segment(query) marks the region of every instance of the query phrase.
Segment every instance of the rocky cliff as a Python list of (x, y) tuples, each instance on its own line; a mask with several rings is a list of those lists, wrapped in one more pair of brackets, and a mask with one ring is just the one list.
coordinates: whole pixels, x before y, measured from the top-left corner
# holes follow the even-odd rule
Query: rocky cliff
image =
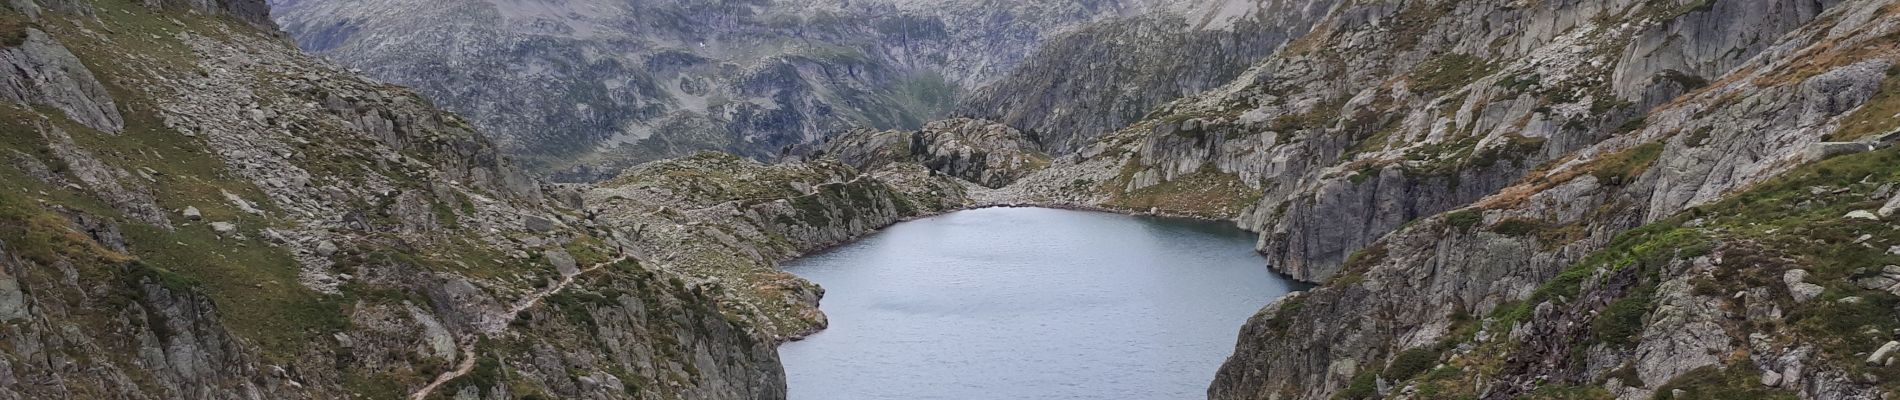
[(917, 163), (932, 171), (991, 188), (1000, 188), (1049, 165), (1050, 157), (1044, 153), (1020, 131), (995, 122), (970, 119), (951, 119), (931, 122), (919, 131), (874, 131), (864, 130), (843, 135), (828, 141), (819, 156), (830, 157), (862, 170), (874, 170), (898, 163)]
[(1160, 12), (1088, 25), (1051, 39), (995, 84), (982, 87), (957, 103), (956, 113), (995, 120), (1027, 132), (1051, 154), (1068, 154), (1090, 144), (1097, 138), (1138, 121), (1159, 105), (1224, 85), (1295, 38), (1303, 36), (1322, 20), (1338, 1), (1284, 0), (1206, 0), (1181, 2), (1173, 12)]
[(652, 250), (625, 230), (592, 218), (576, 188), (543, 185), (516, 168), (462, 118), (439, 111), (408, 89), (365, 80), (299, 52), (278, 33), (257, 28), (269, 20), (258, 2), (246, 1), (13, 0), (0, 10), (0, 195), (0, 337), (0, 398), (691, 398), (783, 398), (784, 391), (772, 327), (753, 315), (735, 314), (691, 275), (662, 267), (677, 260), (646, 256)]

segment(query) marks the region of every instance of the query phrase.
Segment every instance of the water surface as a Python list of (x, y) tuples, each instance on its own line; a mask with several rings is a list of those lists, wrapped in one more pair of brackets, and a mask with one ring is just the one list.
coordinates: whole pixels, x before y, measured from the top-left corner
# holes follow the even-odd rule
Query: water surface
[(993, 208), (956, 213), (900, 224), (855, 243), (786, 264), (787, 270), (821, 284), (828, 290), (821, 307), (830, 316), (830, 329), (781, 347), (792, 400), (928, 399), (1198, 399), (1233, 346), (1240, 325), (1266, 303), (1300, 287), (1273, 274), (1252, 247), (1255, 237), (1228, 224), (1134, 217), (1103, 213), (1031, 208)]

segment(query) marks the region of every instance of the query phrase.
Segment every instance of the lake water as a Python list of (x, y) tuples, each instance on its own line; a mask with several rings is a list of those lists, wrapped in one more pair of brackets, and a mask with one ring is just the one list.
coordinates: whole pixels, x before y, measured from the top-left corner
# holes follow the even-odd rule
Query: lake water
[(993, 208), (954, 213), (900, 224), (858, 242), (788, 263), (786, 269), (828, 289), (821, 306), (830, 318), (830, 329), (780, 347), (792, 400), (931, 399), (1201, 399), (1221, 362), (1231, 353), (1241, 324), (1261, 307), (1301, 286), (1271, 273), (1264, 259), (1253, 251), (1254, 236), (1223, 223), (1135, 217), (1103, 213), (1031, 208)]

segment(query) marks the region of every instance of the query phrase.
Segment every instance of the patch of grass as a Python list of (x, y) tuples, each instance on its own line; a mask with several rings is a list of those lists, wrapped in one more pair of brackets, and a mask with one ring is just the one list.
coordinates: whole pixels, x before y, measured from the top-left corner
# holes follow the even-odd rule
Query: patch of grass
[[(1499, 307), (1496, 317), (1502, 321), (1519, 321), (1528, 316), (1532, 308), (1545, 301), (1576, 298), (1584, 280), (1597, 276), (1599, 271), (1616, 271), (1638, 265), (1660, 265), (1674, 258), (1699, 256), (1708, 252), (1708, 238), (1693, 230), (1680, 227), (1681, 218), (1675, 218), (1640, 227), (1616, 236), (1606, 248), (1590, 254), (1538, 288), (1524, 301), (1513, 307)], [(1644, 302), (1629, 305), (1648, 304)]]
[(1283, 332), (1290, 326), (1292, 316), (1299, 314), (1302, 309), (1303, 311), (1305, 297), (1293, 297), (1280, 302), (1273, 319), (1268, 322), (1268, 327), (1275, 331)]
[(1496, 233), (1509, 236), (1524, 236), (1536, 233), (1544, 229), (1544, 224), (1540, 221), (1518, 218), (1510, 218), (1499, 222), (1491, 226), (1490, 230)]
[(1412, 3), (1398, 13), (1392, 24), (1393, 28), (1390, 34), (1395, 40), (1395, 48), (1402, 50), (1411, 50), (1417, 47), (1421, 39), (1430, 33), (1431, 29), (1438, 24), (1438, 20), (1454, 10), (1458, 1), (1427, 1)]
[(1332, 399), (1339, 400), (1349, 400), (1370, 399), (1377, 396), (1377, 382), (1378, 376), (1370, 373), (1360, 373), (1354, 377), (1347, 387), (1334, 395)]
[(1118, 195), (1108, 203), (1113, 206), (1133, 210), (1144, 211), (1152, 208), (1166, 212), (1208, 217), (1227, 218), (1238, 214), (1259, 201), (1263, 193), (1242, 182), (1236, 175), (1214, 171), (1211, 166), (1198, 172), (1151, 186)]
[(1469, 84), (1477, 79), (1495, 72), (1496, 66), (1480, 58), (1465, 54), (1447, 54), (1421, 63), (1409, 74), (1414, 82), (1412, 89), (1417, 92), (1426, 93), (1438, 93), (1454, 89)]
[(1629, 347), (1633, 346), (1639, 341), (1645, 315), (1653, 308), (1652, 293), (1654, 285), (1641, 285), (1637, 291), (1613, 302), (1604, 309), (1593, 323), (1595, 339), (1599, 342), (1616, 346)]
[(1401, 352), (1390, 361), (1381, 376), (1389, 381), (1404, 381), (1434, 368), (1438, 363), (1443, 351), (1435, 346), (1424, 347), (1411, 349)]
[(187, 277), (218, 304), (225, 323), (233, 332), (257, 343), (274, 362), (286, 362), (295, 358), (299, 352), (345, 328), (344, 306), (337, 298), (312, 291), (297, 283), (298, 264), (280, 249), (257, 242), (240, 242), (219, 236), (202, 226), (186, 227), (170, 232), (154, 227), (134, 224), (122, 227), (128, 242), (133, 243), (133, 253), (145, 264)]
[[(1754, 368), (1743, 366), (1707, 366), (1686, 373), (1656, 389), (1655, 400), (1792, 400), (1800, 398), (1793, 393), (1765, 387), (1760, 384), (1760, 377), (1754, 373)], [(1682, 391), (1681, 395), (1677, 395), (1675, 391)]]
[(1446, 224), (1459, 230), (1463, 231), (1467, 231), (1481, 223), (1483, 219), (1481, 211), (1474, 209), (1463, 209), (1446, 214), (1445, 218)]
[(1314, 129), (1323, 129), (1331, 127), (1340, 117), (1340, 110), (1345, 104), (1345, 99), (1338, 99), (1324, 101), (1305, 112), (1282, 115), (1271, 122), (1269, 126), (1270, 130), (1286, 132)]
[(15, 47), (24, 44), (28, 37), (28, 30), (31, 26), (31, 22), (27, 19), (25, 15), (9, 7), (0, 6), (0, 47)]
[(1601, 386), (1545, 386), (1537, 389), (1528, 394), (1526, 398), (1534, 400), (1610, 400), (1617, 397)]
[(1610, 185), (1620, 185), (1640, 175), (1656, 162), (1664, 149), (1664, 145), (1658, 141), (1645, 144), (1614, 154), (1609, 155), (1584, 167), (1603, 184)]

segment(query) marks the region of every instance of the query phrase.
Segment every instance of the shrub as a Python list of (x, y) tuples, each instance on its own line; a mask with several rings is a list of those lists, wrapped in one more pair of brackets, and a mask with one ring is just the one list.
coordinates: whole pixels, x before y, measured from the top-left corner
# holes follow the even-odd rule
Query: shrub
[(1478, 211), (1469, 209), (1452, 212), (1446, 215), (1445, 220), (1447, 224), (1460, 230), (1468, 230), (1482, 222), (1482, 214)]
[(8, 8), (0, 7), (0, 47), (15, 47), (24, 43), (27, 38), (27, 30), (31, 25), (24, 15)]
[(1395, 356), (1390, 362), (1382, 375), (1386, 379), (1392, 381), (1403, 381), (1434, 368), (1437, 364), (1441, 354), (1440, 350), (1434, 347), (1422, 347), (1404, 351)]

